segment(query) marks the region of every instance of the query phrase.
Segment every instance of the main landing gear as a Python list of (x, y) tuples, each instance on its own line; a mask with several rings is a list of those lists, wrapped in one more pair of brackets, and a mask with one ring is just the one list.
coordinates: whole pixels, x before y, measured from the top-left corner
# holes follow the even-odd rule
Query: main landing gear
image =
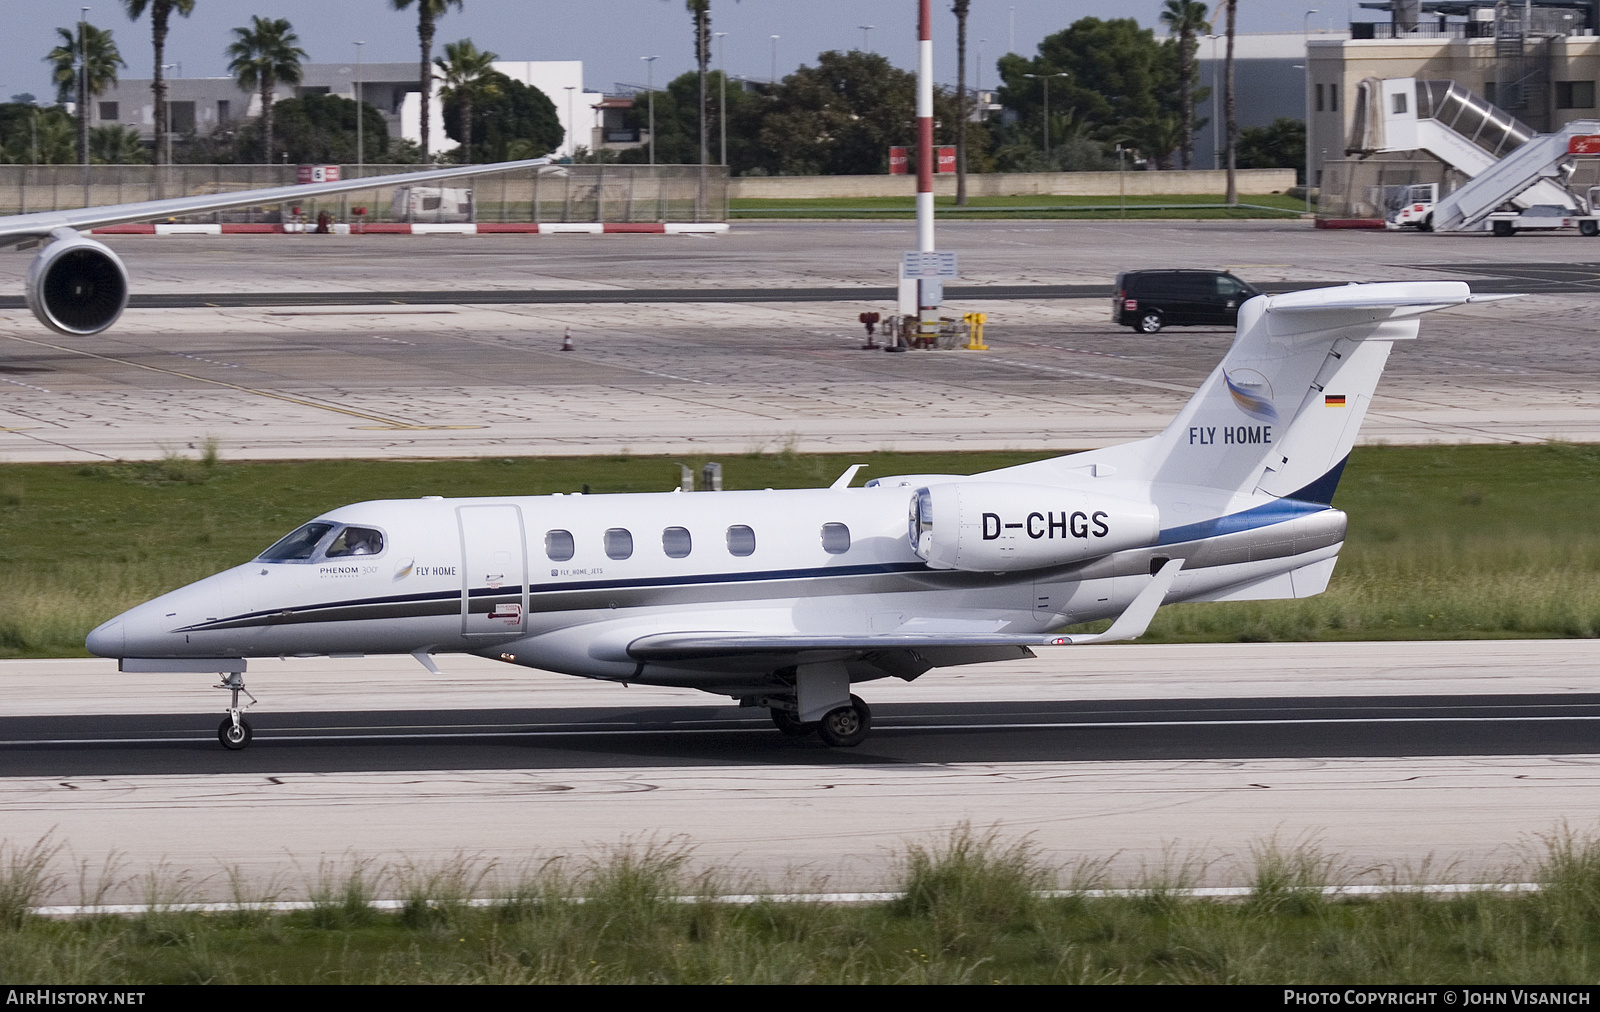
[(815, 732), (825, 744), (834, 747), (853, 747), (862, 743), (867, 737), (871, 724), (871, 712), (864, 700), (852, 694), (848, 705), (837, 707), (815, 722), (800, 722), (794, 712), (779, 706), (771, 706), (770, 711), (773, 724), (786, 735), (799, 738)]
[(218, 726), (218, 739), (227, 750), (242, 750), (251, 743), (253, 732), (250, 724), (243, 716), (243, 709), (239, 704), (239, 696), (242, 691), (250, 700), (250, 706), (258, 701), (244, 687), (242, 671), (222, 674), (222, 681), (215, 687), (231, 690), (231, 702), (226, 716)]

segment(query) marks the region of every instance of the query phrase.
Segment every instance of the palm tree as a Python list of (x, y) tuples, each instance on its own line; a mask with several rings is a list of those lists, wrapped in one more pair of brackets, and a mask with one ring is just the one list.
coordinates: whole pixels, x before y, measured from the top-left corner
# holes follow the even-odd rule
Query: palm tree
[(167, 99), (167, 87), (164, 76), (164, 52), (170, 16), (174, 11), (187, 18), (193, 10), (196, 0), (122, 0), (130, 20), (137, 20), (148, 7), (151, 13), (154, 68), (152, 87), (157, 135), (161, 139), (155, 146), (155, 164), (171, 163), (171, 135), (164, 129), (169, 120), (166, 113)]
[(1226, 203), (1230, 205), (1237, 204), (1236, 170), (1238, 131), (1235, 102), (1234, 55), (1235, 21), (1237, 0), (1222, 0), (1226, 13), (1226, 44), (1224, 90), (1225, 125), (1226, 133)]
[(76, 93), (80, 163), (88, 164), (88, 131), (90, 102), (107, 87), (117, 83), (117, 67), (127, 65), (116, 48), (110, 29), (100, 29), (82, 21), (75, 29), (57, 28), (61, 43), (44, 58), (52, 64), (52, 78), (57, 86), (57, 101), (64, 104)]
[(455, 103), (459, 109), (462, 134), (461, 146), (463, 162), (470, 163), (472, 159), (472, 114), (474, 98), (491, 98), (498, 93), (490, 66), (499, 56), (492, 52), (480, 51), (469, 38), (445, 45), (445, 58), (437, 58), (434, 63), (443, 73), (441, 96), (445, 101)]
[(242, 90), (259, 89), (262, 103), (263, 162), (270, 164), (273, 160), (273, 123), (272, 106), (275, 88), (279, 82), (292, 85), (302, 80), (301, 60), (308, 54), (295, 44), (299, 41), (287, 19), (268, 19), (253, 15), (251, 28), (234, 28), (235, 40), (225, 52), (232, 58), (228, 68)]
[(1195, 118), (1194, 111), (1194, 83), (1196, 63), (1197, 36), (1210, 31), (1210, 23), (1206, 20), (1207, 6), (1197, 0), (1167, 0), (1159, 18), (1178, 39), (1179, 65), (1180, 112), (1182, 133), (1181, 149), (1181, 168), (1191, 169)]
[(966, 129), (968, 116), (965, 81), (966, 31), (970, 0), (953, 0), (952, 12), (956, 17), (958, 25), (957, 47), (958, 51), (958, 105), (959, 115), (956, 126), (957, 152), (957, 183), (956, 204), (962, 206), (967, 205), (966, 181)]
[(131, 127), (113, 123), (95, 127), (90, 134), (90, 148), (92, 161), (97, 164), (141, 164), (148, 161), (149, 157), (140, 139), (138, 131)]
[(710, 0), (685, 0), (686, 9), (693, 15), (695, 30), (695, 51), (698, 68), (699, 90), (699, 113), (700, 165), (708, 164), (707, 80), (711, 49)]
[[(436, 20), (445, 14), (448, 8), (453, 5), (458, 10), (462, 9), (463, 0), (415, 0), (418, 13), (418, 34), (421, 52), (419, 83), (421, 95), (421, 152), (424, 163), (429, 160), (430, 103), (432, 92), (433, 67), (432, 49)], [(413, 0), (391, 0), (392, 9), (402, 11), (411, 6)]]

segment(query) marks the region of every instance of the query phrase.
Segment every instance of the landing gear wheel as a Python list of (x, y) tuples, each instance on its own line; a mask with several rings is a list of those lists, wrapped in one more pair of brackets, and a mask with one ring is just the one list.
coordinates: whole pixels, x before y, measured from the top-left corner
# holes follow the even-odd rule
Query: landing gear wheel
[(236, 727), (231, 716), (224, 719), (218, 727), (218, 739), (227, 750), (241, 750), (250, 744), (253, 737), (253, 731), (248, 721), (241, 718)]
[(775, 726), (785, 735), (793, 737), (800, 737), (808, 735), (816, 731), (818, 727), (818, 722), (801, 723), (795, 715), (785, 710), (775, 707), (770, 710), (771, 718)]
[(1579, 229), (1580, 235), (1587, 237), (1592, 237), (1600, 235), (1600, 221), (1592, 220), (1584, 220), (1579, 222)]
[(852, 694), (850, 705), (837, 708), (825, 715), (817, 727), (817, 732), (824, 743), (833, 747), (854, 747), (866, 740), (871, 724), (871, 713), (865, 702)]
[(1134, 328), (1141, 333), (1148, 334), (1158, 333), (1162, 328), (1164, 322), (1160, 313), (1148, 312), (1140, 316)]
[(1507, 221), (1494, 221), (1492, 227), (1493, 235), (1497, 237), (1510, 237), (1515, 235), (1515, 229), (1511, 222)]

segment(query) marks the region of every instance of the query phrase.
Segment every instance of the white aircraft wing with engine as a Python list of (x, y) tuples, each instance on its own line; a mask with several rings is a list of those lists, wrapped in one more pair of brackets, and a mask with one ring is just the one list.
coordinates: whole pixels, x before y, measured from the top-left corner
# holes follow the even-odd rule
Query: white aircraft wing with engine
[(130, 203), (0, 217), (0, 245), (47, 243), (30, 267), (25, 290), (29, 306), (42, 323), (58, 332), (75, 335), (95, 334), (107, 329), (119, 318), (129, 299), (129, 277), (120, 259), (108, 246), (79, 233), (93, 228), (253, 206), (278, 204), (312, 197), (550, 166), (549, 158), (432, 169), (415, 172)]

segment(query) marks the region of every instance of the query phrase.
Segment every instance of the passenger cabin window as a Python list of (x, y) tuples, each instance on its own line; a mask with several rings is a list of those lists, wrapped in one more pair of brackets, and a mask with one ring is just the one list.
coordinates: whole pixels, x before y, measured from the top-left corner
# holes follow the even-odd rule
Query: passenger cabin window
[(308, 559), (313, 555), (318, 544), (336, 526), (329, 523), (314, 522), (306, 524), (278, 541), (258, 557), (259, 561), (298, 561)]
[(633, 541), (631, 533), (627, 529), (613, 528), (606, 531), (604, 535), (604, 543), (606, 555), (611, 559), (616, 560), (628, 559), (633, 552)]
[(692, 549), (692, 539), (689, 531), (682, 527), (670, 527), (663, 530), (662, 543), (665, 554), (671, 558), (683, 558), (688, 556)]
[(848, 527), (841, 523), (826, 523), (821, 530), (821, 539), (823, 549), (830, 554), (843, 554), (849, 550), (851, 543), (850, 533)]
[(325, 555), (331, 558), (380, 554), (383, 549), (383, 537), (377, 530), (352, 526), (344, 529), (330, 544)]
[(727, 547), (730, 554), (736, 557), (747, 557), (753, 555), (756, 545), (755, 533), (752, 528), (742, 525), (735, 525), (727, 529)]
[(556, 529), (548, 531), (545, 536), (545, 550), (549, 560), (559, 562), (571, 560), (575, 553), (575, 542), (573, 536), (569, 531)]

